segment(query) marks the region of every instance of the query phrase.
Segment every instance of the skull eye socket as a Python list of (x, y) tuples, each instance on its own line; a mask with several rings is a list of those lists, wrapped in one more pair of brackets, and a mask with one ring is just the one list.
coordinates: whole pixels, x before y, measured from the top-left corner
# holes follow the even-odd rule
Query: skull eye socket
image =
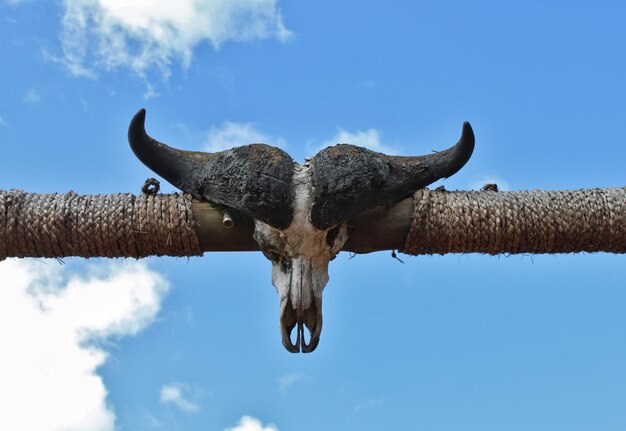
[(338, 225), (328, 231), (327, 234), (326, 238), (326, 242), (328, 246), (333, 247), (336, 239), (340, 231), (341, 225)]
[(266, 247), (265, 247), (261, 249), (261, 250), (264, 256), (269, 260), (273, 262), (278, 261), (280, 260), (280, 256), (277, 251)]

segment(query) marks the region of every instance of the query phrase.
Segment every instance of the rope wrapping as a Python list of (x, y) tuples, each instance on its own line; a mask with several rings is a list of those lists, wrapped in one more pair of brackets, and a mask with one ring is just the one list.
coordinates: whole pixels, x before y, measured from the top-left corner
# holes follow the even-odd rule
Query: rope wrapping
[(403, 252), (411, 255), (457, 253), (483, 253), (490, 254), (598, 252), (626, 253), (626, 188), (596, 188), (582, 190), (497, 192), (491, 191), (469, 192), (456, 192), (420, 190), (414, 194), (414, 214), (405, 243)]
[(67, 256), (92, 257), (128, 257), (139, 258), (153, 255), (184, 256), (202, 255), (195, 228), (190, 195), (183, 194), (151, 195), (114, 194), (104, 195), (79, 195), (73, 192), (62, 194), (36, 194), (13, 190), (0, 192), (0, 260), (10, 257), (63, 257)]

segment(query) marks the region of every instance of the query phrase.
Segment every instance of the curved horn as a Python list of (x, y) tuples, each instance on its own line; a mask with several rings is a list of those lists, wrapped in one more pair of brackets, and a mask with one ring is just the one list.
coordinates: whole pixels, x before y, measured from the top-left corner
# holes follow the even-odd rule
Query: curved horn
[(473, 131), (468, 121), (463, 124), (461, 137), (457, 144), (446, 150), (432, 154), (412, 157), (390, 156), (359, 147), (343, 144), (327, 148), (318, 153), (313, 160), (314, 203), (311, 216), (312, 225), (320, 229), (327, 229), (358, 214), (380, 205), (404, 198), (418, 190), (439, 179), (451, 176), (464, 166), (471, 156), (474, 148), (475, 139)]
[(128, 133), (129, 143), (134, 153), (145, 165), (179, 189), (197, 198), (234, 208), (251, 217), (262, 221), (278, 229), (284, 229), (290, 225), (293, 215), (290, 184), (295, 163), (287, 153), (277, 148), (262, 144), (253, 144), (215, 153), (196, 152), (176, 149), (159, 142), (148, 136), (145, 130), (145, 110), (141, 109), (130, 122)]

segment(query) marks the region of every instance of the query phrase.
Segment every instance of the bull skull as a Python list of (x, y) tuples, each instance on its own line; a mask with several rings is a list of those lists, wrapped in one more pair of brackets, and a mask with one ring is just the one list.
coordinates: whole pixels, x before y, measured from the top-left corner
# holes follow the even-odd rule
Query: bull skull
[[(363, 148), (344, 144), (326, 148), (303, 164), (298, 164), (283, 150), (263, 144), (253, 144), (215, 153), (194, 152), (174, 149), (151, 138), (145, 132), (145, 110), (141, 109), (133, 118), (129, 127), (129, 140), (132, 150), (142, 162), (173, 185), (196, 198), (233, 208), (255, 220), (254, 237), (264, 254), (272, 263), (272, 280), (280, 299), (280, 326), (283, 345), (290, 352), (311, 352), (318, 346), (322, 327), (322, 292), (328, 281), (328, 264), (341, 249), (348, 237), (347, 220), (372, 208), (408, 197), (417, 190), (439, 179), (451, 176), (469, 160), (474, 148), (474, 136), (470, 124), (465, 121), (459, 142), (449, 149), (428, 155), (411, 157), (389, 156)], [(292, 343), (291, 334), (297, 325), (296, 343)], [(304, 327), (308, 329), (310, 340), (306, 343)]]

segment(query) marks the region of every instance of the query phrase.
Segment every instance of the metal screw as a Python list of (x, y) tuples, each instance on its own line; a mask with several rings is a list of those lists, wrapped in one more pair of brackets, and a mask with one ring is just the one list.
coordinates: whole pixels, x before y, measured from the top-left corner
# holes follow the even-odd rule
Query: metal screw
[(223, 223), (224, 227), (228, 228), (232, 228), (234, 225), (234, 219), (232, 211), (230, 209), (226, 209), (222, 211), (223, 219)]

